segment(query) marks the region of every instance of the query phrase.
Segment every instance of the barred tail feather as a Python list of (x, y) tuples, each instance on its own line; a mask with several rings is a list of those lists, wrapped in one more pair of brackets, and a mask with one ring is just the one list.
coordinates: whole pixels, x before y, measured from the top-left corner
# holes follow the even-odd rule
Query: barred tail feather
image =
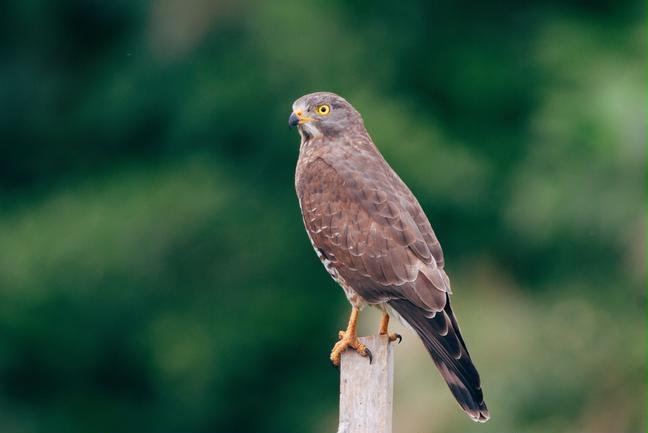
[(479, 375), (471, 359), (464, 341), (460, 333), (456, 319), (451, 309), (448, 296), (444, 309), (430, 317), (430, 313), (405, 299), (395, 299), (388, 302), (389, 306), (394, 309), (409, 326), (418, 334), (457, 401), (464, 411), (476, 422), (485, 422), (491, 417), (484, 401)]

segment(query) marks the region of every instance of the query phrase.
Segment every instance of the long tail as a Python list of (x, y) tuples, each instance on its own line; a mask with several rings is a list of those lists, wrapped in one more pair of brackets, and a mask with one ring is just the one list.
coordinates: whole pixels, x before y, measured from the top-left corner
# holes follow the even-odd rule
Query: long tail
[(431, 319), (428, 312), (403, 299), (390, 300), (389, 304), (417, 333), (422, 340), (436, 365), (462, 409), (476, 422), (485, 422), (491, 417), (484, 401), (479, 375), (471, 359), (464, 341), (461, 335), (455, 316), (451, 309), (449, 297), (447, 297), (444, 309), (438, 312)]

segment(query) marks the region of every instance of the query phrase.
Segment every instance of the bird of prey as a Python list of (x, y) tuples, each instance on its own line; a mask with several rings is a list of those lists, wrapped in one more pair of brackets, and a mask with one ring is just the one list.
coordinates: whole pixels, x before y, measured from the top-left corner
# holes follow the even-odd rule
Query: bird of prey
[(450, 304), (451, 285), (445, 271), (442, 249), (421, 206), (410, 190), (385, 160), (366, 131), (361, 115), (343, 98), (333, 93), (319, 92), (303, 96), (293, 103), (288, 126), (297, 126), (301, 140), (295, 183), (304, 224), (312, 245), (327, 271), (344, 290), (352, 308), (347, 330), (341, 332), (329, 358), (337, 366), (343, 351), (350, 347), (371, 360), (371, 353), (357, 338), (356, 327), (359, 311), (366, 305), (376, 306), (383, 311), (379, 332), (393, 341), (401, 336), (388, 333), (389, 316), (395, 317), (418, 334), (460, 406), (474, 421), (483, 422), (489, 420), (489, 412), (484, 401), (479, 375), (471, 359)]

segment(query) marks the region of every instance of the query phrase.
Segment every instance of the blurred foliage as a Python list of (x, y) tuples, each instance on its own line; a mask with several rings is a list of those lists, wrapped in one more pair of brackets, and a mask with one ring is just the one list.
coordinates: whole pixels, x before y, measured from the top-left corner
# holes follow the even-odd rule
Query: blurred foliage
[[(292, 101), (305, 93), (324, 89), (342, 94), (363, 113), (367, 127), (389, 161), (418, 196), (442, 242), (462, 327), (482, 374), (492, 421), (475, 426), (459, 409), (413, 336), (397, 349), (395, 431), (563, 432), (584, 431), (633, 432), (646, 430), (646, 4), (634, 1), (424, 2), (355, 1), (301, 2), (174, 0), (145, 1), (11, 0), (0, 3), (0, 420), (2, 432), (100, 431), (291, 432), (335, 430), (338, 373), (328, 366), (327, 354), (348, 309), (344, 295), (323, 271), (304, 234), (292, 183), (299, 137), (285, 126)], [(370, 312), (362, 322), (368, 333), (376, 328)]]

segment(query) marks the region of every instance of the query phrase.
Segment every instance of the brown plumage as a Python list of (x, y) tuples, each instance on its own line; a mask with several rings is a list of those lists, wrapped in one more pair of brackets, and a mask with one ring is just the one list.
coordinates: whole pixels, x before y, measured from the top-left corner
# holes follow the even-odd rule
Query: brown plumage
[(473, 420), (483, 422), (489, 419), (489, 412), (484, 402), (479, 375), (470, 357), (450, 304), (450, 282), (444, 270), (443, 252), (429, 222), (416, 198), (384, 159), (367, 133), (360, 115), (346, 100), (332, 93), (320, 92), (304, 96), (295, 102), (289, 123), (298, 126), (301, 137), (300, 153), (296, 171), (296, 188), (306, 230), (318, 255), (333, 278), (343, 287), (351, 304), (359, 309), (366, 304), (377, 306), (387, 313), (397, 316), (418, 334), (458, 402)]

